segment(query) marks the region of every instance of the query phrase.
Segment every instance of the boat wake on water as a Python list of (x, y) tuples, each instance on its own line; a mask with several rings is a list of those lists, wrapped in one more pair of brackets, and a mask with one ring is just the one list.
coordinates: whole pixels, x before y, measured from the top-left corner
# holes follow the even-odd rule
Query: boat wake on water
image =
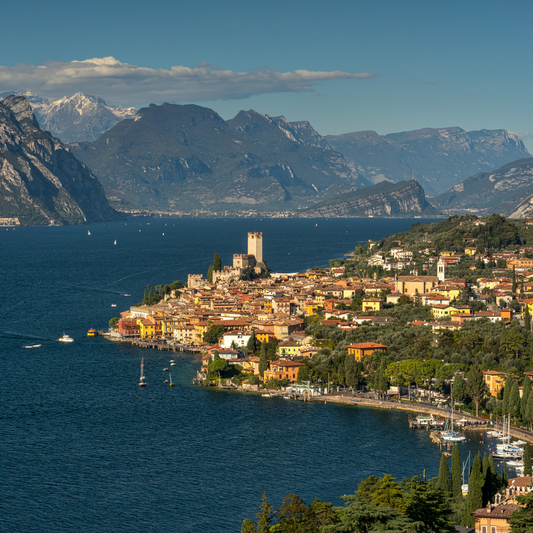
[(56, 340), (58, 339), (30, 335), (26, 334), (21, 334), (14, 332), (8, 331), (0, 332), (0, 338), (11, 339), (27, 340), (31, 341), (52, 342), (58, 341)]

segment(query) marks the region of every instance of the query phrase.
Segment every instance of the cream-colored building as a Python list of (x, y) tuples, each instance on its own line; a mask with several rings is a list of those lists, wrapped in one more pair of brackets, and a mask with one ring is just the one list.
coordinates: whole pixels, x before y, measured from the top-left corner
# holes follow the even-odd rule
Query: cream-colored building
[(426, 294), (434, 291), (435, 287), (438, 285), (439, 281), (437, 276), (398, 276), (395, 282), (395, 292), (398, 292), (404, 295), (413, 296), (417, 294)]

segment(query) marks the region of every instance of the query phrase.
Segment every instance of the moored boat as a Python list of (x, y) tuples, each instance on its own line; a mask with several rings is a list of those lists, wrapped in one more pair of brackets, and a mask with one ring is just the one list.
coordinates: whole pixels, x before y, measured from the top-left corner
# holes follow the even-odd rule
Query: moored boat
[(98, 336), (98, 331), (92, 328), (88, 330), (87, 336)]

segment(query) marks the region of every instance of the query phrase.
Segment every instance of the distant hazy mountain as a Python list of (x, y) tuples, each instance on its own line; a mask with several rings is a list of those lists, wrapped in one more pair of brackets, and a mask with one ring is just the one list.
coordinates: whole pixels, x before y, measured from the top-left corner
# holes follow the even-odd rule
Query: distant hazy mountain
[(373, 131), (365, 131), (325, 137), (330, 146), (343, 154), (347, 162), (354, 167), (360, 175), (375, 183), (385, 179), (395, 182), (416, 178), (430, 195), (441, 193), (472, 175), (497, 168), (511, 161), (531, 156), (517, 136), (504, 130), (485, 130), (466, 132), (457, 126), (449, 128), (430, 128), (382, 136)]
[(433, 204), (447, 213), (474, 213), (482, 215), (495, 213), (516, 217), (530, 215), (532, 210), (529, 199), (533, 193), (533, 158), (529, 157), (509, 163), (492, 172), (476, 174), (451, 188), (446, 192), (432, 199)]
[(48, 224), (52, 219), (57, 223), (75, 224), (87, 222), (112, 220), (118, 218), (118, 213), (109, 206), (102, 187), (94, 175), (73, 156), (69, 149), (58, 140), (40, 129), (28, 100), (20, 96), (9, 96), (0, 102), (0, 217), (18, 217), (23, 224)]
[(300, 212), (299, 217), (325, 217), (329, 218), (346, 217), (390, 216), (413, 215), (436, 215), (440, 213), (426, 199), (424, 190), (416, 180), (393, 183), (386, 181), (349, 193), (335, 196)]
[[(127, 108), (108, 106), (104, 100), (98, 97), (77, 93), (71, 97), (64, 97), (56, 101), (51, 102), (47, 99), (30, 93), (16, 93), (30, 100), (33, 110), (42, 129), (49, 131), (55, 136), (68, 143), (73, 142), (94, 141), (103, 133), (125, 118), (133, 118), (138, 111), (134, 108)], [(7, 96), (12, 93), (1, 93), (0, 98)]]
[(241, 112), (233, 119), (227, 122), (211, 109), (193, 105), (153, 105), (138, 111), (136, 118), (120, 122), (93, 143), (79, 143), (72, 146), (74, 153), (91, 168), (102, 182), (109, 197), (118, 198), (121, 202), (137, 207), (177, 210), (201, 208), (211, 210), (229, 209), (233, 211), (249, 208), (265, 210), (294, 209), (306, 206), (337, 193), (350, 191), (365, 185), (346, 164), (341, 154), (320, 146), (324, 142), (308, 123), (289, 123), (281, 117), (273, 118), (251, 111)]

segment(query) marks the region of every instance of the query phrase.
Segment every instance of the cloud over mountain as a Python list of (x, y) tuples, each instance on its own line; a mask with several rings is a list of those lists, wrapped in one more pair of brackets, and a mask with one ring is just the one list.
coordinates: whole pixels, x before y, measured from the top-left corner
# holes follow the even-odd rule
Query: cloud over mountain
[(281, 92), (310, 92), (315, 85), (323, 81), (339, 79), (365, 79), (375, 77), (369, 73), (351, 73), (340, 71), (320, 71), (298, 70), (283, 73), (272, 70), (265, 70), (254, 72), (238, 72), (220, 69), (204, 63), (194, 68), (174, 66), (169, 69), (141, 67), (121, 62), (111, 56), (80, 61), (62, 62), (49, 61), (39, 66), (24, 64), (12, 66), (0, 66), (0, 91), (23, 90), (51, 97), (59, 97), (65, 94), (79, 92), (102, 95), (106, 99), (123, 102), (140, 103), (150, 101), (200, 101), (247, 98), (252, 95)]

